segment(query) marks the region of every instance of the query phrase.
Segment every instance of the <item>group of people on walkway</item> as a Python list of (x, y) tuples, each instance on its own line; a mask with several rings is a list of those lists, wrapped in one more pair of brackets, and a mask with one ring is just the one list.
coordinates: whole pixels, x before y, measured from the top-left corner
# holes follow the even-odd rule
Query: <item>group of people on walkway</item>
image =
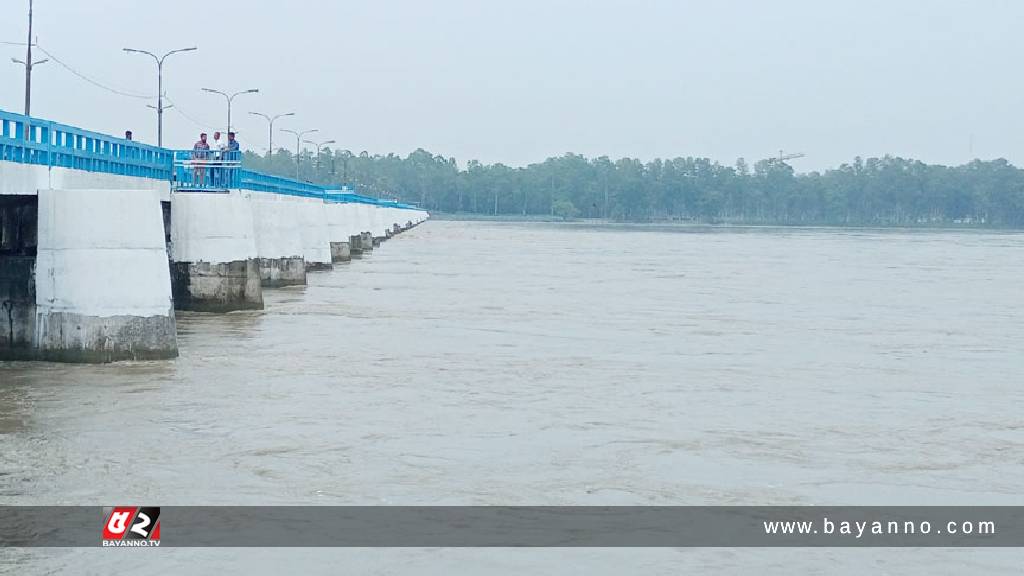
[(241, 160), (240, 146), (234, 132), (228, 131), (226, 142), (221, 140), (221, 132), (215, 131), (213, 135), (213, 143), (208, 142), (207, 133), (201, 133), (200, 138), (194, 145), (192, 151), (194, 178), (194, 186), (199, 187), (206, 187), (209, 180), (209, 186), (218, 187), (229, 187), (238, 164), (225, 164), (229, 162), (236, 163)]

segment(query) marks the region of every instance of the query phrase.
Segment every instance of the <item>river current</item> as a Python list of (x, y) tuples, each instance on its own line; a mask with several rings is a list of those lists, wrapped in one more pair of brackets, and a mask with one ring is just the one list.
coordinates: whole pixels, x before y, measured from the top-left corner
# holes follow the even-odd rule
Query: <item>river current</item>
[[(620, 226), (431, 221), (330, 272), (310, 273), (308, 286), (264, 291), (266, 310), (222, 315), (178, 314), (180, 357), (174, 361), (83, 365), (0, 362), (0, 504), (149, 505), (301, 504), (764, 505), (1023, 505), (1024, 495), (1024, 234), (982, 232)], [(964, 573), (1017, 573), (1024, 557), (1018, 550), (776, 549), (167, 549), (124, 554), (125, 550), (0, 550), (0, 573), (108, 573), (129, 563), (154, 574), (216, 573), (643, 574), (692, 571), (738, 573), (934, 573), (953, 568)]]

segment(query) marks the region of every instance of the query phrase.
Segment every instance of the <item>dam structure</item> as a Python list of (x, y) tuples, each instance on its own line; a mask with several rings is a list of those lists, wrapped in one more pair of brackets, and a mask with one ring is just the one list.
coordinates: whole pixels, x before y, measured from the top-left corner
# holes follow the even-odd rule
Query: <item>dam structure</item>
[(171, 150), (0, 110), (0, 360), (43, 360), (81, 362), (166, 359), (177, 356), (175, 310), (214, 312), (263, 309), (263, 288), (305, 284), (308, 275), (371, 251), (374, 243), (426, 221), (430, 214), (412, 205), (360, 195), (347, 185), (337, 189), (248, 170), (242, 164), (239, 152)]

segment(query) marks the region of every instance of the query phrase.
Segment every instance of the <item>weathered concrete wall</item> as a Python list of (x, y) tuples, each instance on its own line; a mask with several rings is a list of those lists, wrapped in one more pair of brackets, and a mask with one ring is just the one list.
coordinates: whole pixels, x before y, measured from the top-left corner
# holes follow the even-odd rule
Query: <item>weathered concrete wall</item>
[(306, 283), (306, 271), (301, 233), (298, 226), (299, 218), (299, 199), (291, 196), (258, 192), (253, 192), (251, 196), (253, 204), (254, 227), (260, 279), (264, 287), (275, 287), (293, 285), (302, 285)]
[(372, 245), (368, 248), (364, 248), (362, 240), (362, 233), (350, 236), (349, 242), (350, 254), (351, 258), (361, 258), (365, 250), (372, 250)]
[(332, 242), (330, 243), (332, 262), (336, 263), (347, 262), (351, 260), (350, 242)]
[(38, 194), (38, 242), (36, 262), (36, 321), (34, 343), (39, 357), (48, 360), (86, 362), (171, 358), (178, 355), (159, 192), (152, 190), (83, 190), (40, 190)]
[(261, 285), (268, 288), (298, 285), (305, 285), (307, 269), (304, 258), (300, 257), (289, 258), (259, 258), (257, 262), (259, 276)]
[(172, 284), (175, 307), (184, 310), (215, 312), (263, 308), (263, 302), (251, 197), (251, 193), (233, 190), (227, 193), (174, 193), (172, 200)]
[(37, 234), (37, 198), (33, 196), (0, 196), (0, 360), (30, 359), (34, 356), (35, 308), (35, 269)]
[(259, 263), (256, 258), (215, 263), (207, 262), (173, 262), (171, 277), (175, 308), (188, 311), (223, 313), (240, 310), (259, 310), (263, 308)]
[(322, 200), (306, 198), (301, 198), (299, 205), (299, 217), (298, 225), (303, 245), (303, 256), (305, 260), (307, 270), (327, 270), (332, 268), (331, 242), (327, 219), (326, 205)]

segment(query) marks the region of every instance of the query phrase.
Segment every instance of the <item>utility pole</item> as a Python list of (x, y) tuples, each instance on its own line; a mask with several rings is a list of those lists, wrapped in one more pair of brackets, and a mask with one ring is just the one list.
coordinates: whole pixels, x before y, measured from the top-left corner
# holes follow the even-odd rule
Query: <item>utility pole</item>
[(196, 47), (185, 48), (172, 50), (159, 57), (148, 51), (129, 48), (122, 49), (127, 53), (136, 53), (148, 55), (156, 61), (158, 69), (158, 85), (157, 104), (156, 108), (158, 119), (158, 146), (162, 146), (162, 116), (164, 110), (173, 107), (171, 106), (164, 107), (162, 103), (163, 92), (162, 87), (162, 68), (164, 60), (172, 54), (181, 52), (196, 51)]
[(249, 112), (250, 115), (260, 116), (268, 121), (269, 125), (268, 154), (268, 158), (272, 158), (273, 154), (272, 138), (273, 132), (273, 124), (278, 118), (290, 116), (294, 116), (295, 112), (282, 113), (271, 117), (269, 115), (257, 112)]
[[(31, 108), (31, 76), (33, 66), (45, 63), (49, 59), (44, 59), (33, 62), (32, 57), (32, 49), (33, 43), (32, 38), (33, 16), (33, 0), (29, 0), (28, 27), (26, 57), (24, 61), (13, 58), (10, 59), (16, 63), (21, 64), (25, 66), (25, 89), (24, 112), (24, 116), (30, 116)], [(29, 130), (26, 130), (26, 139), (28, 135)]]
[(313, 133), (318, 132), (317, 128), (300, 132), (287, 129), (281, 129), (281, 131), (292, 134), (296, 136), (296, 180), (300, 179), (299, 172), (300, 174), (300, 147), (303, 136)]
[(224, 92), (208, 88), (201, 88), (205, 92), (219, 94), (225, 97), (227, 102), (227, 131), (229, 134), (232, 130), (231, 125), (231, 107), (233, 99), (237, 96), (242, 94), (259, 93), (259, 89), (251, 89), (245, 90), (231, 94), (230, 95)]

